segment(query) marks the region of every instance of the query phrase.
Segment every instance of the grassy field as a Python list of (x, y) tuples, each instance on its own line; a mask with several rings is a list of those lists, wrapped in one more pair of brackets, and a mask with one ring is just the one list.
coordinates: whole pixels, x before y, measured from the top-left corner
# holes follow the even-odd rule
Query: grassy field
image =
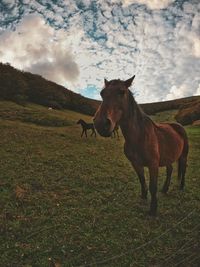
[[(167, 195), (158, 194), (159, 200), (159, 213), (157, 218), (150, 218), (147, 214), (149, 207), (149, 198), (147, 202), (140, 200), (140, 189), (138, 179), (130, 164), (123, 154), (123, 136), (119, 140), (108, 138), (80, 138), (81, 128), (75, 123), (80, 117), (90, 122), (91, 118), (71, 111), (57, 111), (34, 105), (28, 105), (24, 107), (8, 102), (0, 102), (0, 234), (0, 266), (25, 267), (101, 266), (112, 267), (145, 266), (149, 267), (168, 266), (176, 266), (195, 267), (200, 266), (200, 175), (200, 127), (186, 127), (190, 142), (190, 149), (185, 192), (180, 192), (177, 187), (177, 171), (175, 165), (171, 187)], [(173, 115), (176, 111), (159, 113), (152, 118), (159, 121), (173, 120)], [(160, 169), (159, 182), (160, 190), (165, 177), (165, 169)]]

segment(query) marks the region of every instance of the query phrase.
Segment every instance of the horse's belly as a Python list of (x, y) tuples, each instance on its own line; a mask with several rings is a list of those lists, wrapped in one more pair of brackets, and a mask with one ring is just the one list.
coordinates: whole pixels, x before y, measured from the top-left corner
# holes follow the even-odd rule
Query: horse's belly
[(159, 166), (166, 166), (171, 164), (179, 159), (181, 155), (183, 150), (184, 142), (182, 139), (178, 138), (177, 139), (173, 138), (174, 139), (170, 142), (168, 142), (172, 145), (165, 145), (161, 144), (160, 149), (160, 155)]

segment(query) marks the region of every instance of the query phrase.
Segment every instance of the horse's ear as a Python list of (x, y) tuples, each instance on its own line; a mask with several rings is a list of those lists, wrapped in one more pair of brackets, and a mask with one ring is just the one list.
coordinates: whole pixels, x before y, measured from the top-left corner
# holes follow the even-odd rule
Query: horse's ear
[(105, 87), (109, 84), (109, 81), (106, 79), (104, 79), (104, 83)]
[(135, 74), (134, 76), (124, 82), (127, 88), (129, 88), (131, 85), (135, 77)]

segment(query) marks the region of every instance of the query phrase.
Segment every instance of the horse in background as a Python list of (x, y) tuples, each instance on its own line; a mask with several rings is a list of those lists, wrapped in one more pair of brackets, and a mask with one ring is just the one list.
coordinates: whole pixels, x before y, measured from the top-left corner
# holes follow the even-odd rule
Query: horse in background
[(119, 129), (119, 125), (116, 125), (112, 133), (111, 137), (114, 138), (117, 136), (118, 140), (119, 138), (119, 131), (118, 133)]
[(149, 188), (151, 196), (150, 210), (149, 214), (152, 216), (156, 216), (157, 212), (157, 183), (159, 167), (164, 166), (166, 167), (167, 176), (162, 189), (163, 194), (168, 192), (173, 168), (172, 163), (178, 160), (178, 178), (180, 181), (180, 190), (184, 190), (185, 180), (185, 176), (187, 164), (187, 157), (189, 148), (187, 135), (184, 128), (180, 124), (174, 123), (155, 123), (144, 113), (136, 102), (131, 91), (129, 89), (135, 76), (134, 76), (126, 81), (118, 80), (104, 81), (105, 85), (103, 90), (101, 92), (102, 100), (103, 100), (94, 117), (94, 124), (97, 131), (101, 136), (110, 137), (117, 123), (119, 124), (123, 135), (125, 139), (124, 150), (125, 155), (131, 163), (137, 174), (141, 185), (141, 196), (143, 199), (147, 199), (148, 188), (147, 187), (144, 174), (144, 167), (148, 167), (150, 176), (149, 183)]
[(85, 136), (87, 139), (87, 130), (92, 130), (91, 134), (92, 135), (90, 136), (95, 135), (96, 138), (96, 133), (95, 128), (93, 123), (87, 123), (82, 119), (81, 119), (77, 121), (77, 124), (79, 124), (83, 127), (82, 128), (81, 138), (85, 132)]

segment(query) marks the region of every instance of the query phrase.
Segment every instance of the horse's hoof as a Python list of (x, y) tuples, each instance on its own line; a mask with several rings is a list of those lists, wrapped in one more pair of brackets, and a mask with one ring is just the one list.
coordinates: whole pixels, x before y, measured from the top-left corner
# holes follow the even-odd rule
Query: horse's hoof
[(147, 199), (147, 195), (141, 195), (141, 197), (140, 195), (141, 199), (146, 201)]
[(157, 216), (157, 212), (152, 210), (150, 210), (148, 214), (149, 214), (150, 217), (156, 217)]
[(166, 195), (168, 191), (168, 189), (162, 189), (161, 192), (162, 193)]

